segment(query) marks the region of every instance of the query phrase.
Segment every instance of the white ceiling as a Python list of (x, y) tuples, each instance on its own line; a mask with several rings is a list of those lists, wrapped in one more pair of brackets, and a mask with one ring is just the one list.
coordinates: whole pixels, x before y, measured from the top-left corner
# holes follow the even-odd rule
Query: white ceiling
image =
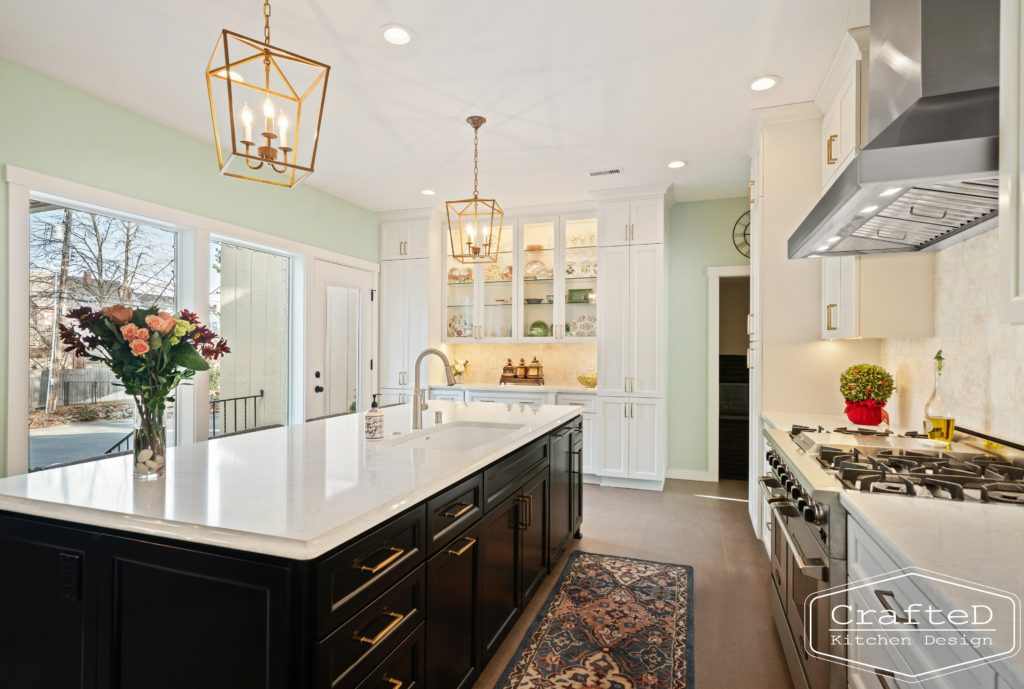
[[(589, 199), (589, 190), (649, 184), (674, 184), (678, 201), (743, 195), (749, 168), (742, 151), (751, 108), (811, 99), (846, 28), (867, 24), (867, 0), (377, 0), (276, 0), (272, 5), (272, 43), (332, 65), (316, 171), (307, 183), (376, 211), (426, 206), (472, 192), (472, 132), (464, 117), (479, 113), (489, 120), (481, 130), (481, 193), (509, 207)], [(212, 133), (203, 71), (222, 27), (262, 37), (261, 0), (0, 0), (0, 54), (212, 144)], [(383, 42), (377, 28), (391, 21), (412, 27), (418, 37), (401, 48)], [(750, 79), (765, 72), (782, 75), (782, 84), (761, 95), (748, 90)], [(622, 166), (624, 175), (593, 179), (588, 170)], [(680, 157), (690, 165), (670, 171), (665, 163)], [(426, 187), (438, 190), (433, 202), (419, 194)]]

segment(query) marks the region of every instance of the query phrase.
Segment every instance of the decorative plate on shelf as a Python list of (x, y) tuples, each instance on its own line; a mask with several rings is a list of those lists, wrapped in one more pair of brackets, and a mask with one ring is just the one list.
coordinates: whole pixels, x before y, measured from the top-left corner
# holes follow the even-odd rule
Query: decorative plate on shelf
[(447, 326), (448, 337), (470, 337), (472, 329), (468, 319), (464, 314), (456, 313), (449, 318)]
[(485, 281), (497, 281), (510, 280), (512, 276), (512, 266), (500, 266), (496, 264), (489, 264), (485, 270)]
[(449, 282), (456, 283), (467, 283), (473, 281), (473, 273), (472, 268), (462, 267), (453, 267), (448, 272), (448, 276)]
[(579, 277), (589, 277), (596, 276), (596, 262), (585, 260), (579, 264)]
[(582, 269), (574, 262), (570, 261), (566, 263), (565, 269), (565, 273), (567, 277), (573, 277), (577, 275)]
[(571, 336), (576, 337), (595, 337), (597, 334), (597, 320), (595, 314), (580, 314), (573, 318), (569, 323), (569, 331)]
[(554, 271), (553, 268), (545, 266), (539, 277), (545, 279), (553, 279), (554, 275)]
[(527, 279), (539, 279), (547, 269), (546, 265), (541, 261), (535, 260), (527, 263), (524, 267), (524, 277)]
[(546, 322), (539, 320), (535, 321), (529, 326), (527, 334), (530, 337), (545, 337), (549, 336), (550, 332), (549, 326)]

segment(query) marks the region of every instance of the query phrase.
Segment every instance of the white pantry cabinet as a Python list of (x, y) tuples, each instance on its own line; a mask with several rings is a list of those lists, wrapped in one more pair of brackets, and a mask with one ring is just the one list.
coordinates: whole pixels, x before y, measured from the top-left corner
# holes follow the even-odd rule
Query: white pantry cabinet
[(381, 261), (413, 258), (428, 258), (430, 253), (430, 238), (431, 228), (429, 219), (393, 219), (381, 221), (380, 226), (380, 243)]
[(648, 481), (663, 481), (665, 473), (664, 458), (665, 454), (664, 401), (659, 399), (616, 397), (598, 397), (599, 420), (599, 451), (596, 473), (601, 476)]
[(1024, 13), (1021, 0), (1003, 0), (1001, 7), (1000, 106), (1000, 223), (1001, 257), (1000, 274), (1002, 319), (1011, 323), (1024, 323), (1024, 191), (1021, 186), (1024, 182), (1024, 70), (1021, 65), (1024, 58)]
[(599, 332), (598, 390), (601, 395), (626, 395), (646, 397), (663, 396), (664, 382), (663, 348), (664, 308), (664, 244), (645, 244), (626, 246), (603, 247), (598, 250), (598, 262), (601, 268), (598, 278), (598, 294), (597, 317)]
[[(429, 346), (429, 308), (430, 264), (428, 259), (382, 261), (380, 275), (380, 329), (378, 385), (382, 388), (411, 389), (414, 381), (413, 365), (416, 357)], [(426, 365), (421, 375), (426, 376)]]
[(665, 232), (665, 202), (663, 194), (649, 197), (626, 200), (614, 200), (603, 202), (599, 205), (599, 236), (598, 245), (603, 246), (617, 246), (633, 244), (660, 243), (664, 242)]
[(930, 252), (866, 256), (849, 256), (821, 258), (821, 339), (898, 337), (907, 338), (931, 337), (934, 333), (934, 270), (935, 254)]

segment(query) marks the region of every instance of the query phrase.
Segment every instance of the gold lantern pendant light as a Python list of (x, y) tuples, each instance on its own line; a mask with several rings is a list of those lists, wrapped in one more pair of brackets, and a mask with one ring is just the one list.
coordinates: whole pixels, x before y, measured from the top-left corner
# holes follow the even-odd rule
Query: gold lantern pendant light
[(485, 118), (480, 116), (469, 116), (466, 121), (474, 128), (474, 186), (472, 199), (446, 202), (452, 257), (463, 264), (492, 263), (497, 261), (503, 217), (503, 211), (495, 199), (479, 199), (478, 188), (478, 132), (481, 125), (485, 123)]
[[(265, 28), (263, 40), (249, 38), (226, 29), (222, 30), (206, 70), (206, 77), (219, 164), (220, 174), (287, 187), (293, 187), (314, 171), (329, 66), (270, 45), (270, 2), (265, 0), (263, 10)], [(254, 108), (263, 116), (254, 120)]]

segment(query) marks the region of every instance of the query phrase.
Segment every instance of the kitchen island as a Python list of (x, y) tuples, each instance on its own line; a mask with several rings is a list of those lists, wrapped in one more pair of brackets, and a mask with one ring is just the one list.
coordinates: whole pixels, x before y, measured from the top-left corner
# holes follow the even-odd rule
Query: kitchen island
[(578, 462), (582, 441), (577, 407), (432, 402), (421, 431), (412, 431), (410, 406), (385, 409), (385, 440), (367, 441), (362, 438), (363, 416), (355, 414), (175, 448), (169, 455), (166, 478), (151, 482), (132, 480), (130, 458), (118, 457), (0, 480), (0, 582), (4, 619), (0, 629), (0, 661), (10, 686), (59, 687), (352, 687), (469, 687), (580, 526), (582, 510)]

